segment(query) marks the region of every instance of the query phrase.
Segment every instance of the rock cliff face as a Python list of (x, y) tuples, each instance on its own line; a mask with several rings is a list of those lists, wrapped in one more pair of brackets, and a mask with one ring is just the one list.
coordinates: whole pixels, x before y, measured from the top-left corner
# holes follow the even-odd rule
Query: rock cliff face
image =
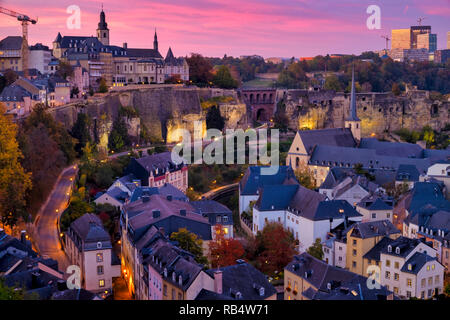
[[(357, 93), (357, 113), (362, 122), (362, 136), (366, 137), (372, 134), (381, 135), (385, 132), (397, 130), (401, 128), (407, 128), (411, 130), (420, 130), (424, 125), (429, 125), (439, 131), (449, 122), (449, 102), (434, 101), (430, 100), (428, 91), (409, 91), (405, 95), (397, 97), (390, 93)], [(348, 116), (350, 100), (350, 94), (338, 93), (331, 91), (286, 90), (277, 96), (285, 102), (287, 115), (290, 120), (290, 128), (295, 130), (304, 128), (315, 129), (344, 126), (344, 119)]]
[[(205, 120), (207, 111), (202, 109), (201, 102), (217, 96), (232, 96), (234, 101), (219, 104), (220, 111), (225, 120), (225, 128), (247, 128), (252, 121), (248, 106), (241, 101), (234, 90), (229, 90), (202, 88), (167, 87), (121, 89), (103, 96), (88, 99), (85, 104), (76, 103), (48, 110), (55, 118), (70, 129), (76, 120), (78, 112), (86, 112), (93, 121), (92, 135), (103, 148), (107, 146), (108, 138), (114, 119), (118, 116), (120, 108), (131, 106), (137, 110), (140, 118), (127, 118), (129, 134), (138, 137), (141, 127), (145, 125), (153, 137), (164, 140), (169, 143), (179, 141), (180, 137), (176, 134), (178, 129), (186, 129), (194, 136), (194, 122), (201, 121), (201, 134), (205, 134), (206, 126)], [(357, 93), (357, 113), (362, 122), (362, 137), (373, 135), (381, 136), (385, 131), (393, 131), (403, 128), (419, 130), (425, 125), (429, 125), (438, 130), (444, 127), (446, 123), (450, 123), (449, 110), (450, 102), (431, 101), (427, 91), (409, 91), (405, 95), (397, 97), (390, 93)], [(348, 114), (351, 95), (332, 91), (277, 90), (276, 101), (283, 100), (286, 106), (286, 112), (290, 122), (289, 127), (294, 130), (305, 128), (314, 129), (344, 126), (344, 120)]]
[(221, 113), (225, 119), (226, 128), (244, 127), (246, 116), (246, 106), (238, 101), (235, 91), (231, 90), (170, 87), (163, 87), (114, 91), (102, 97), (90, 98), (85, 104), (76, 103), (49, 110), (56, 120), (62, 122), (67, 128), (71, 128), (76, 121), (78, 112), (86, 112), (93, 121), (93, 137), (97, 137), (97, 141), (107, 145), (107, 136), (110, 132), (112, 123), (117, 116), (121, 107), (133, 106), (139, 114), (139, 118), (127, 118), (129, 133), (133, 136), (139, 135), (140, 126), (145, 125), (153, 137), (165, 140), (169, 143), (179, 141), (179, 137), (176, 135), (177, 129), (187, 129), (194, 136), (194, 121), (201, 121), (203, 133), (206, 129), (205, 121), (206, 113), (201, 107), (200, 103), (201, 99), (205, 100), (218, 96), (232, 96), (237, 103), (229, 103), (219, 106)]

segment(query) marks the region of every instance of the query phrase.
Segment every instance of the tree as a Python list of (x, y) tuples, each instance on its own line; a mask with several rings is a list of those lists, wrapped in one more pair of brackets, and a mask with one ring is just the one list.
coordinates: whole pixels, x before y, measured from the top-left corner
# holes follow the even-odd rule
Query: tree
[(79, 93), (79, 91), (78, 87), (74, 87), (71, 91), (71, 95), (72, 99), (73, 97), (78, 95)]
[(335, 74), (330, 74), (332, 75), (327, 76), (325, 80), (324, 89), (328, 90), (332, 90), (336, 92), (340, 92), (342, 91), (342, 87), (340, 82), (338, 78)]
[(24, 288), (17, 288), (10, 287), (5, 284), (3, 279), (0, 279), (0, 301), (5, 300), (38, 300), (40, 296), (36, 293), (27, 293)]
[(277, 81), (277, 85), (282, 87), (291, 88), (299, 88), (304, 87), (304, 84), (308, 79), (300, 63), (292, 63), (285, 69), (280, 73)]
[(118, 151), (131, 144), (130, 139), (128, 134), (128, 130), (127, 126), (123, 117), (120, 116), (116, 118), (116, 119), (113, 123), (112, 129), (109, 138), (108, 144), (108, 148), (111, 150)]
[(192, 53), (191, 56), (186, 59), (189, 66), (189, 72), (190, 78), (194, 83), (207, 85), (211, 82), (213, 78), (212, 72), (212, 66), (210, 62), (201, 55), (196, 53)]
[(219, 130), (222, 131), (225, 125), (225, 121), (220, 112), (219, 108), (217, 106), (213, 106), (211, 107), (210, 107), (206, 115), (206, 123), (207, 129), (214, 128)]
[(90, 132), (90, 128), (91, 122), (89, 116), (86, 114), (81, 112), (79, 113), (78, 114), (77, 119), (71, 130), (71, 135), (78, 140), (78, 142), (75, 146), (75, 149), (78, 153), (80, 155), (82, 154), (82, 150), (86, 145), (87, 143), (92, 141)]
[(99, 82), (99, 87), (98, 92), (101, 93), (107, 93), (108, 91), (108, 87), (105, 79), (102, 77)]
[(196, 234), (190, 232), (185, 228), (180, 228), (177, 232), (173, 232), (170, 237), (171, 240), (178, 242), (178, 246), (182, 249), (188, 251), (194, 255), (195, 259), (198, 263), (206, 265), (208, 263), (206, 258), (203, 254), (202, 246), (203, 242)]
[(263, 230), (258, 233), (253, 243), (253, 252), (249, 254), (257, 260), (257, 267), (264, 272), (268, 274), (273, 274), (277, 271), (281, 271), (292, 259), (295, 252), (295, 240), (292, 234), (283, 228), (282, 224), (275, 222), (270, 222), (265, 225)]
[(399, 83), (393, 83), (392, 87), (392, 91), (395, 96), (399, 96), (401, 94), (401, 90), (399, 85), (397, 84)]
[(26, 203), (25, 197), (27, 193), (32, 187), (31, 174), (25, 171), (20, 162), (23, 157), (16, 138), (18, 130), (17, 125), (12, 122), (10, 116), (5, 115), (6, 109), (0, 102), (0, 209), (1, 219), (4, 224), (14, 226), (20, 217), (26, 217), (25, 209)]
[(244, 249), (242, 245), (238, 240), (234, 239), (225, 239), (224, 229), (222, 225), (215, 225), (215, 239), (210, 242), (209, 251), (209, 258), (212, 268), (234, 265), (236, 260), (242, 258), (244, 254)]
[(55, 74), (65, 79), (68, 77), (72, 77), (73, 75), (73, 69), (69, 62), (60, 61), (58, 68), (58, 69)]
[(213, 83), (220, 88), (229, 89), (237, 88), (238, 86), (238, 81), (233, 78), (228, 67), (224, 65), (220, 66), (214, 77)]
[(320, 238), (317, 238), (312, 246), (307, 249), (307, 253), (314, 257), (315, 257), (320, 260), (322, 260), (324, 255)]
[(294, 172), (297, 179), (302, 186), (309, 189), (313, 189), (317, 186), (316, 185), (314, 174), (309, 168), (306, 163), (300, 161), (299, 166)]
[(274, 128), (280, 130), (280, 132), (284, 133), (288, 131), (289, 125), (289, 119), (286, 113), (286, 108), (284, 102), (280, 100), (277, 105), (277, 109), (275, 113), (273, 121), (274, 121)]
[(3, 77), (4, 77), (6, 81), (6, 85), (4, 86), (8, 86), (14, 83), (18, 78), (18, 74), (12, 70), (10, 68), (3, 73)]

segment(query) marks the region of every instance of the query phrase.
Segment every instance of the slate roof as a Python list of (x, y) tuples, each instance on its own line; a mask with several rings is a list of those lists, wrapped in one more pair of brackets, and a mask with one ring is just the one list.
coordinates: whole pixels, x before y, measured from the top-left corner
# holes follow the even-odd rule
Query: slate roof
[[(211, 240), (211, 226), (208, 219), (197, 213), (195, 209), (190, 203), (173, 199), (171, 201), (161, 195), (155, 194), (147, 198), (143, 198), (127, 204), (123, 208), (124, 212), (128, 215), (128, 223), (132, 233), (134, 233), (134, 241), (138, 240), (148, 228), (152, 225), (159, 227), (163, 227), (167, 234), (174, 232), (183, 227), (196, 234), (202, 239), (207, 240)], [(154, 212), (159, 211), (159, 215), (154, 218)], [(181, 210), (185, 210), (185, 216), (181, 216)]]
[(312, 210), (300, 211), (298, 215), (313, 221), (328, 220), (331, 218), (335, 219), (346, 218), (344, 217), (350, 218), (361, 217), (362, 215), (356, 211), (354, 207), (349, 204), (346, 200), (332, 200), (328, 201), (323, 201), (319, 202), (315, 211)]
[(339, 197), (352, 188), (357, 185), (358, 185), (365, 190), (370, 193), (374, 193), (379, 187), (377, 184), (372, 182), (367, 178), (365, 176), (353, 174), (347, 177), (342, 181), (341, 180), (342, 185), (337, 185), (333, 191), (333, 195), (335, 199)]
[(99, 296), (91, 292), (81, 288), (82, 289), (69, 289), (62, 291), (58, 291), (54, 292), (51, 298), (53, 300), (100, 300)]
[(18, 287), (24, 287), (28, 294), (35, 292), (39, 295), (39, 299), (46, 300), (50, 298), (53, 292), (57, 290), (57, 282), (61, 279), (51, 274), (37, 268), (32, 268), (27, 270), (13, 273), (3, 277), (5, 285), (15, 288)]
[(284, 210), (288, 207), (299, 186), (300, 185), (267, 185), (260, 189), (260, 195), (256, 203), (255, 202), (255, 207), (260, 211)]
[[(222, 271), (222, 288), (223, 295), (233, 298), (237, 298), (234, 293), (240, 292), (242, 296), (242, 300), (263, 300), (277, 293), (272, 284), (268, 281), (265, 275), (251, 265), (238, 259), (237, 264), (216, 269), (212, 269), (205, 271), (214, 279), (214, 271), (218, 270)], [(260, 287), (264, 288), (264, 295), (261, 297), (259, 290)]]
[(130, 203), (140, 199), (145, 195), (150, 196), (156, 194), (158, 194), (164, 197), (171, 196), (175, 200), (184, 201), (188, 201), (188, 197), (181, 191), (179, 189), (168, 183), (166, 183), (160, 187), (137, 187), (133, 192), (130, 199)]
[(393, 243), (395, 240), (385, 236), (362, 257), (371, 260), (380, 261), (380, 254), (383, 248), (387, 247), (388, 245)]
[(325, 200), (325, 196), (319, 193), (301, 186), (299, 186), (290, 203), (288, 209), (291, 212), (309, 219), (313, 219), (317, 211), (318, 206), (321, 201)]
[(101, 241), (103, 249), (112, 248), (109, 234), (105, 230), (101, 221), (97, 215), (89, 213), (87, 213), (82, 216), (71, 223), (70, 227), (67, 233), (78, 247), (80, 251), (97, 250), (97, 243)]
[(392, 234), (399, 234), (402, 232), (396, 228), (389, 220), (380, 220), (378, 221), (360, 222), (355, 224), (351, 236), (352, 236), (364, 239), (380, 236), (384, 236)]
[(221, 300), (235, 300), (230, 296), (228, 296), (223, 294), (219, 294), (213, 291), (208, 290), (206, 289), (202, 289), (194, 300), (201, 301)]
[(309, 162), (311, 165), (336, 166), (340, 166), (350, 168), (357, 164), (362, 164), (364, 169), (374, 169), (391, 170), (395, 172), (401, 164), (411, 164), (416, 166), (420, 172), (424, 173), (432, 163), (432, 160), (428, 158), (409, 158), (396, 156), (378, 155), (374, 149), (355, 148), (347, 147), (340, 147), (325, 145), (317, 145), (311, 155)]
[(411, 196), (405, 204), (406, 209), (408, 210), (410, 219), (414, 217), (416, 213), (424, 212), (428, 211), (428, 212), (441, 210), (450, 211), (450, 201), (446, 200), (441, 188), (440, 184), (433, 182), (416, 182), (411, 192)]
[(298, 131), (302, 142), (308, 154), (312, 152), (315, 146), (323, 145), (324, 146), (347, 147), (352, 148), (356, 147), (356, 142), (350, 129), (348, 128), (329, 128), (331, 129), (308, 130), (304, 130)]
[[(159, 169), (160, 172), (157, 174), (160, 175), (164, 173), (167, 168), (171, 171), (179, 168), (182, 163), (176, 164), (172, 159), (172, 154), (169, 150), (168, 152), (159, 153), (140, 158), (134, 160), (146, 170), (149, 172), (153, 170)], [(182, 160), (180, 157), (173, 160)]]
[[(195, 208), (197, 213), (209, 218), (208, 219), (212, 226), (217, 224), (217, 216), (221, 216), (221, 220), (219, 223), (222, 225), (233, 225), (233, 215), (231, 210), (226, 206), (216, 201), (212, 200), (202, 200), (198, 201), (191, 201), (190, 204)], [(223, 216), (227, 216), (228, 219), (226, 223), (223, 220)]]
[(248, 167), (243, 177), (239, 183), (241, 195), (256, 195), (258, 191), (261, 187), (265, 187), (269, 185), (279, 185), (284, 184), (290, 179), (296, 179), (293, 171), (290, 166), (279, 166), (277, 174), (271, 175), (261, 175), (261, 166), (252, 166)]
[[(167, 269), (167, 276), (165, 280), (180, 288), (184, 291), (188, 289), (195, 280), (200, 272), (202, 271), (202, 266), (195, 262), (195, 261), (191, 254), (175, 246), (164, 238), (160, 237), (155, 241), (154, 241), (141, 251), (143, 259), (143, 264), (150, 266), (165, 278), (164, 270)], [(175, 272), (175, 281), (171, 278)], [(182, 280), (180, 285), (179, 279), (180, 275)]]
[(33, 95), (21, 86), (15, 84), (11, 84), (3, 89), (3, 90), (0, 94), (0, 101), (9, 102), (23, 102), (25, 97), (29, 97), (30, 99), (34, 96)]
[(0, 253), (7, 249), (12, 247), (13, 248), (22, 251), (26, 253), (26, 255), (33, 257), (37, 257), (37, 253), (33, 250), (32, 249), (31, 242), (27, 240), (26, 239), (25, 243), (22, 242), (16, 238), (9, 235), (5, 233), (3, 229), (0, 228)]
[(0, 50), (21, 50), (22, 44), (22, 37), (20, 36), (8, 36), (0, 41)]
[(392, 294), (384, 285), (379, 289), (369, 289), (367, 285), (367, 278), (363, 276), (355, 274), (353, 278), (340, 284), (339, 286), (331, 290), (327, 290), (327, 292), (321, 291), (317, 291), (314, 295), (312, 299), (315, 300), (386, 300), (388, 296)]
[(128, 57), (143, 58), (152, 58), (163, 59), (163, 58), (160, 53), (156, 50), (152, 49), (130, 48), (127, 48), (126, 50), (127, 54)]
[[(401, 269), (402, 273), (403, 272), (414, 274), (417, 274), (423, 267), (427, 262), (433, 261), (437, 261), (436, 257), (432, 257), (427, 254), (420, 252), (415, 252), (404, 264)], [(410, 271), (409, 266), (411, 266), (411, 270)]]
[(417, 144), (408, 143), (402, 142), (396, 142), (380, 141), (375, 138), (363, 138), (360, 143), (359, 148), (364, 149), (368, 149), (375, 150), (376, 155), (380, 155), (397, 157), (408, 158), (425, 158), (424, 149)]
[(401, 164), (398, 168), (396, 174), (396, 181), (408, 181), (415, 182), (419, 181), (419, 178), (420, 174), (415, 165), (409, 165)]
[(295, 274), (303, 279), (319, 290), (326, 291), (328, 283), (335, 282), (343, 282), (351, 280), (355, 275), (355, 274), (347, 270), (333, 266), (306, 253), (303, 253), (299, 255), (295, 255), (293, 259), (284, 269)]
[[(402, 236), (390, 243), (386, 246), (381, 249), (380, 253), (391, 255), (393, 256), (404, 257), (408, 256), (411, 251), (415, 249), (420, 243), (424, 243), (424, 239), (412, 239)], [(388, 246), (391, 245), (392, 250), (390, 253), (388, 250)], [(396, 253), (396, 248), (400, 248), (400, 253)]]
[(374, 194), (364, 197), (357, 205), (360, 207), (375, 211), (380, 210), (391, 210), (393, 209), (394, 199), (391, 197), (383, 196)]

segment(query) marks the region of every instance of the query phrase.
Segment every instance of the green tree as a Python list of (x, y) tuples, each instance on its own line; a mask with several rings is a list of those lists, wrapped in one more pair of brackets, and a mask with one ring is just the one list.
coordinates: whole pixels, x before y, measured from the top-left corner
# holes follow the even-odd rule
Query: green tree
[(328, 90), (332, 90), (336, 92), (340, 92), (342, 91), (342, 87), (340, 82), (338, 78), (335, 74), (330, 74), (332, 75), (327, 76), (325, 80), (324, 89)]
[(16, 138), (18, 130), (17, 125), (12, 122), (10, 116), (5, 115), (6, 109), (0, 102), (0, 209), (1, 219), (4, 224), (14, 226), (20, 217), (27, 217), (25, 210), (26, 202), (25, 198), (27, 193), (32, 188), (31, 174), (25, 171), (20, 162), (23, 157)]
[(102, 77), (99, 82), (99, 87), (98, 92), (101, 93), (107, 93), (108, 91), (108, 87), (105, 79)]
[(212, 66), (210, 62), (201, 55), (196, 53), (192, 53), (190, 57), (187, 58), (187, 62), (189, 66), (189, 71), (190, 79), (197, 84), (206, 85), (213, 80), (212, 70)]
[(129, 137), (128, 132), (127, 126), (123, 117), (120, 116), (116, 118), (116, 119), (113, 123), (112, 129), (109, 138), (108, 144), (108, 148), (111, 150), (118, 151), (123, 149), (123, 148), (131, 145), (131, 142)]
[(237, 88), (238, 86), (238, 81), (233, 78), (228, 67), (224, 65), (221, 65), (218, 70), (214, 76), (213, 83), (217, 86), (221, 88), (230, 89)]
[(294, 172), (297, 179), (302, 186), (309, 189), (313, 189), (317, 186), (316, 185), (314, 174), (304, 162), (300, 162), (299, 166)]
[(60, 61), (58, 68), (58, 69), (55, 74), (65, 79), (68, 77), (72, 77), (73, 75), (73, 68), (68, 62)]
[(208, 111), (206, 115), (206, 123), (207, 129), (214, 128), (222, 131), (225, 125), (225, 121), (220, 112), (219, 108), (216, 106), (212, 106)]
[(401, 94), (401, 90), (399, 85), (397, 84), (399, 83), (393, 83), (392, 87), (392, 91), (395, 96), (399, 96)]
[(0, 301), (3, 300), (38, 300), (39, 297), (37, 293), (31, 293), (33, 294), (26, 293), (24, 289), (19, 287), (18, 289), (14, 288), (15, 287), (10, 287), (5, 284), (3, 279), (0, 279)]
[(307, 253), (314, 257), (315, 257), (320, 260), (322, 260), (324, 255), (322, 246), (320, 238), (317, 238), (312, 246), (307, 249)]
[(203, 242), (196, 234), (190, 232), (185, 228), (180, 228), (177, 232), (173, 232), (170, 237), (171, 240), (178, 242), (178, 246), (182, 249), (188, 251), (194, 255), (195, 259), (198, 263), (206, 265), (208, 263), (207, 259), (203, 254), (203, 250), (202, 246)]
[(80, 112), (77, 117), (77, 119), (71, 131), (71, 135), (79, 141), (75, 146), (75, 150), (77, 151), (79, 155), (82, 155), (82, 150), (86, 145), (87, 143), (92, 141), (90, 130), (91, 123), (90, 118), (87, 114)]

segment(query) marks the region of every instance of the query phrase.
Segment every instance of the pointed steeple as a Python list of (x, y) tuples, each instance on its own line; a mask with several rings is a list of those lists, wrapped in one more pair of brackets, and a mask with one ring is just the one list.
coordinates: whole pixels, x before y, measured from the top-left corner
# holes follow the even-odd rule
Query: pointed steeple
[(59, 31), (58, 34), (54, 42), (61, 42), (62, 38), (61, 34), (60, 33)]
[(103, 10), (103, 3), (102, 5), (102, 10), (100, 14), (100, 22), (98, 24), (98, 29), (101, 30), (107, 30), (107, 25), (104, 11)]
[(351, 89), (350, 108), (349, 117), (345, 120), (348, 121), (360, 121), (360, 120), (357, 116), (356, 97), (355, 85), (354, 76), (354, 67), (352, 67), (352, 80)]
[(155, 29), (154, 39), (153, 46), (155, 51), (158, 51), (158, 42), (156, 28)]

